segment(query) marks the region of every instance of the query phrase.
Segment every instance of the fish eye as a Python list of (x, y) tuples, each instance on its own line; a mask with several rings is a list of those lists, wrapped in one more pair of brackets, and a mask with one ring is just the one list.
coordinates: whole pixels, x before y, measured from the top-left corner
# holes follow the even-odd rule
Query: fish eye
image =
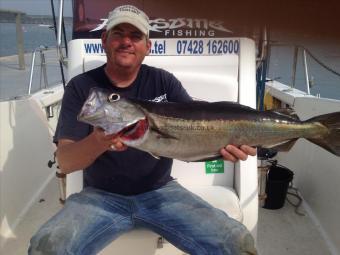
[(113, 93), (109, 95), (108, 100), (110, 102), (115, 102), (119, 100), (120, 100), (120, 95), (118, 94)]

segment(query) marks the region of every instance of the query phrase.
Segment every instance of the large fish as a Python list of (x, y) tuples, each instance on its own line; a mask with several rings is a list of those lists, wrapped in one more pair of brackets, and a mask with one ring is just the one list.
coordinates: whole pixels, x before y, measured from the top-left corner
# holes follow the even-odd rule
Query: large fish
[(219, 150), (227, 144), (240, 145), (245, 144), (257, 147), (274, 148), (278, 150), (289, 150), (298, 138), (305, 138), (340, 157), (340, 112), (323, 115), (301, 122), (297, 117), (278, 111), (258, 111), (236, 103), (226, 102), (217, 102), (211, 103), (198, 101), (182, 103), (158, 103), (124, 98), (117, 94), (111, 94), (94, 87), (91, 91), (78, 116), (78, 120), (82, 121), (105, 130), (107, 134), (118, 134), (124, 143), (129, 146), (148, 152), (157, 157), (162, 156), (187, 161), (201, 161), (215, 159), (221, 156)]

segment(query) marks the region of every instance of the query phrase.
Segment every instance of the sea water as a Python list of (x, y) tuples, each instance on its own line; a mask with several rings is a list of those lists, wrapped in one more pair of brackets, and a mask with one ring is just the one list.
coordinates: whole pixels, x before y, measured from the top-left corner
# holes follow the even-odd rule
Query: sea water
[[(22, 27), (23, 32), (24, 50), (26, 52), (31, 52), (38, 47), (42, 46), (41, 45), (49, 47), (56, 47), (56, 38), (54, 29), (52, 29), (45, 25), (33, 24), (23, 24)], [(0, 23), (0, 57), (4, 56), (17, 55), (16, 32), (16, 23)], [(70, 24), (65, 26), (67, 40), (71, 40), (72, 27)]]

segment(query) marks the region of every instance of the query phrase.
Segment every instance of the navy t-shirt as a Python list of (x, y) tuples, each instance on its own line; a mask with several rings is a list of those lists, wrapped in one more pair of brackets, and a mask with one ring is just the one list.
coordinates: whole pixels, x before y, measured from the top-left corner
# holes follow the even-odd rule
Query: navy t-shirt
[[(56, 144), (62, 138), (78, 141), (89, 135), (92, 131), (93, 127), (87, 124), (77, 121), (77, 116), (88, 95), (91, 88), (96, 87), (107, 89), (111, 91), (128, 97), (159, 102), (163, 101), (176, 102), (180, 102), (191, 101), (190, 97), (181, 84), (172, 74), (164, 70), (157, 68), (148, 66), (143, 64), (134, 82), (128, 88), (120, 88), (113, 86), (104, 71), (105, 65), (79, 75), (71, 79), (65, 90), (60, 114), (54, 141)], [(125, 151), (121, 152), (107, 151), (97, 158), (94, 163), (84, 170), (84, 186), (90, 186), (110, 192), (125, 195), (134, 195), (149, 191), (160, 187), (172, 179), (170, 175), (172, 164), (172, 159), (162, 157), (158, 159), (145, 152), (130, 147)]]

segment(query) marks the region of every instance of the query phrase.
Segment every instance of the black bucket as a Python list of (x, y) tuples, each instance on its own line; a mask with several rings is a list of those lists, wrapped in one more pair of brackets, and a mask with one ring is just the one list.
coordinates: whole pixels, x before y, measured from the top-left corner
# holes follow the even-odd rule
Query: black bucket
[(282, 166), (273, 164), (270, 168), (267, 178), (266, 187), (266, 196), (265, 203), (263, 207), (267, 209), (278, 209), (283, 207), (285, 202), (286, 197), (289, 184), (293, 179), (293, 172), (287, 168)]

